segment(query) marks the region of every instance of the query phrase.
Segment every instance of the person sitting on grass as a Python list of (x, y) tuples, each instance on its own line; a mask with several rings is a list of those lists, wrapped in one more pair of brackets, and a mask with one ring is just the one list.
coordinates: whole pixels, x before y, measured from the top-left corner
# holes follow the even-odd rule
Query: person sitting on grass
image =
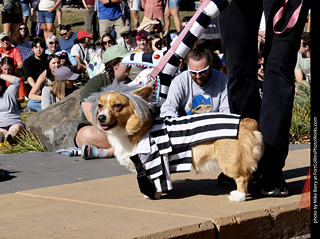
[(52, 104), (61, 100), (79, 88), (73, 84), (79, 77), (79, 74), (72, 72), (70, 68), (65, 66), (61, 66), (61, 67), (57, 69), (54, 73), (55, 77), (56, 80), (52, 82), (46, 83), (45, 87), (43, 88), (41, 98), (42, 98), (41, 103), (41, 109), (43, 110), (45, 109)]
[[(17, 96), (20, 86), (20, 82), (19, 78), (13, 75), (5, 74), (5, 69), (14, 67), (14, 63), (13, 59), (9, 57), (5, 57), (0, 63), (1, 67), (0, 80), (0, 142), (6, 141), (11, 144), (16, 140), (21, 131), (25, 129), (25, 125), (23, 124), (19, 115), (18, 109)], [(10, 86), (6, 86), (6, 82), (10, 82)]]
[(71, 49), (70, 55), (74, 57), (77, 61), (77, 69), (79, 73), (86, 73), (87, 68), (87, 64), (89, 63), (91, 56), (94, 52), (94, 51), (93, 47), (88, 43), (90, 43), (90, 39), (93, 35), (88, 33), (88, 32), (82, 30), (82, 31), (78, 31), (77, 38), (74, 43), (75, 43)]
[(78, 65), (78, 63), (76, 59), (70, 54), (66, 51), (59, 48), (59, 43), (58, 38), (54, 35), (52, 35), (48, 37), (46, 43), (48, 48), (45, 50), (45, 54), (50, 55), (50, 54), (54, 54), (58, 55), (62, 52), (66, 52), (68, 56), (70, 63), (75, 67), (79, 66)]
[[(24, 102), (25, 101), (25, 97), (26, 95), (27, 97), (28, 93), (26, 86), (22, 77), (17, 76), (17, 75), (12, 64), (14, 61), (11, 57), (6, 57), (2, 59), (2, 64), (5, 65), (1, 67), (1, 70), (3, 74), (13, 75), (18, 77), (20, 81), (20, 85), (17, 97), (18, 108), (21, 109), (20, 104)], [(11, 84), (8, 82), (6, 82), (6, 86), (8, 86)]]
[(81, 154), (84, 159), (102, 158), (113, 157), (114, 155), (114, 149), (111, 145), (105, 133), (94, 128), (92, 123), (93, 121), (91, 111), (92, 102), (86, 102), (86, 98), (95, 92), (100, 92), (103, 88), (112, 83), (115, 79), (119, 82), (127, 82), (131, 80), (128, 77), (131, 67), (122, 64), (122, 60), (126, 55), (131, 54), (122, 46), (116, 45), (108, 48), (103, 55), (103, 61), (105, 64), (105, 72), (95, 76), (84, 86), (80, 93), (80, 102), (82, 111), (81, 120), (78, 125), (74, 143), (75, 141), (75, 146), (81, 148)]
[(48, 57), (45, 69), (39, 76), (34, 86), (31, 90), (28, 97), (30, 99), (33, 100), (32, 107), (29, 104), (30, 100), (29, 99), (28, 105), (29, 109), (37, 112), (37, 111), (41, 110), (41, 102), (42, 98), (41, 95), (42, 89), (46, 83), (52, 82), (56, 81), (55, 80), (54, 72), (60, 67), (60, 60), (58, 56), (54, 54), (52, 54), (48, 56)]

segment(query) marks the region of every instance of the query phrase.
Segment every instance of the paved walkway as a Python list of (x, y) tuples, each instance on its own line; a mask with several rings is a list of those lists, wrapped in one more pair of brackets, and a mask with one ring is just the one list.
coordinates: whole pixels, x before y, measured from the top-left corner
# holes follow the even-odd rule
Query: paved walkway
[[(9, 156), (0, 155), (0, 168), (9, 171), (12, 177), (10, 181), (0, 182), (0, 213), (0, 238), (96, 238), (207, 238), (252, 238), (290, 238), (296, 236), (309, 234), (310, 228), (310, 211), (300, 208), (299, 203), (303, 186), (310, 164), (310, 150), (303, 145), (302, 149), (293, 147), (289, 154), (284, 173), (291, 195), (285, 198), (261, 198), (252, 185), (249, 189), (250, 193), (248, 201), (239, 203), (228, 201), (227, 196), (234, 187), (224, 187), (216, 185), (216, 179), (219, 172), (212, 174), (204, 174), (186, 173), (173, 175), (173, 184), (174, 190), (160, 200), (155, 201), (144, 199), (138, 188), (135, 175), (117, 167), (114, 160), (84, 161), (80, 159), (63, 157), (64, 161), (57, 155), (45, 153), (51, 157), (41, 158), (43, 162), (50, 158), (56, 158), (65, 167), (59, 167), (52, 163), (46, 168), (44, 163), (39, 166), (42, 170), (32, 170), (32, 177), (24, 169), (20, 164), (20, 172), (13, 173), (7, 169)], [(38, 184), (38, 188), (34, 187), (30, 190), (23, 190), (33, 187), (27, 186), (30, 182), (26, 181), (24, 187), (14, 183), (21, 178), (39, 177), (43, 182)], [(96, 178), (87, 176), (82, 178), (77, 170), (81, 168), (92, 169), (92, 173), (97, 170)], [(17, 190), (8, 191), (2, 194), (2, 187), (8, 183)], [(36, 153), (18, 155), (28, 155), (23, 159), (29, 162)], [(120, 176), (109, 175), (116, 167), (119, 171)], [(104, 166), (109, 166), (105, 177), (100, 177), (104, 170)], [(46, 173), (51, 183), (45, 183)], [(15, 168), (14, 158), (10, 167)], [(71, 173), (68, 177), (62, 173)]]

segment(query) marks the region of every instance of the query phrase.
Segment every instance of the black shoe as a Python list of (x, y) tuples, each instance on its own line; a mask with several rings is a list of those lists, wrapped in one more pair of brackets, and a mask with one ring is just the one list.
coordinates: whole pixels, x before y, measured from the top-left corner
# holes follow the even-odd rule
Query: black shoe
[(234, 179), (229, 177), (222, 173), (218, 176), (217, 180), (219, 181), (217, 183), (220, 185), (224, 186), (228, 185), (231, 186), (229, 185), (233, 186), (236, 185), (236, 184)]
[(13, 139), (11, 134), (8, 134), (5, 140), (6, 141), (11, 145), (12, 143), (13, 145)]
[(265, 183), (261, 185), (262, 189), (261, 191), (262, 195), (266, 196), (275, 197), (281, 196), (285, 196), (289, 195), (288, 189), (286, 181), (282, 178), (281, 178), (279, 182), (275, 183), (269, 183), (271, 184)]

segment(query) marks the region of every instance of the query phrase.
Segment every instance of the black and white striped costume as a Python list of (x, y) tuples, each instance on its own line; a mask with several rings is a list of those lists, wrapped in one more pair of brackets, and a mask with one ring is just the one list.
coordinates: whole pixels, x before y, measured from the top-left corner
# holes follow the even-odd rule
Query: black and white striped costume
[(139, 143), (137, 147), (137, 152), (148, 178), (153, 181), (157, 192), (165, 192), (172, 189), (172, 186), (170, 174), (178, 172), (190, 172), (192, 165), (192, 154), (191, 147), (203, 142), (225, 138), (237, 138), (240, 116), (233, 114), (209, 113), (185, 116), (177, 118), (164, 119), (157, 118), (149, 132)]
[(198, 40), (208, 27), (212, 19), (218, 17), (221, 12), (229, 5), (232, 0), (203, 0), (200, 8), (186, 26), (186, 31), (183, 30), (174, 41), (170, 49), (166, 52), (157, 51), (153, 53), (149, 52), (143, 53), (133, 53), (123, 59), (123, 63), (128, 65), (132, 64), (137, 65), (141, 64), (147, 67), (156, 67), (150, 74), (150, 78), (155, 79), (158, 75), (160, 79), (160, 89), (158, 106), (161, 106), (166, 99), (169, 87), (171, 83), (172, 79), (180, 64), (181, 59), (185, 58), (193, 45)]
[(181, 33), (174, 43), (178, 44), (178, 46), (174, 53), (170, 58), (163, 68), (160, 73), (160, 85), (161, 83), (160, 92), (160, 106), (165, 101), (171, 81), (173, 76), (180, 64), (180, 60), (186, 57), (191, 48), (194, 44), (205, 31), (208, 27), (210, 23), (211, 19), (218, 17), (223, 10), (228, 6), (232, 0), (213, 0), (209, 1), (205, 0), (202, 3), (204, 10), (199, 9), (201, 12), (194, 22), (190, 20), (186, 27), (187, 27), (190, 23), (191, 27), (186, 34)]

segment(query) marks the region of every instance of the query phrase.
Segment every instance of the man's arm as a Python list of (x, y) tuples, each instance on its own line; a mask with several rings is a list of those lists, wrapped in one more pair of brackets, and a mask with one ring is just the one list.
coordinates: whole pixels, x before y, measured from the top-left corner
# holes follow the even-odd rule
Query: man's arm
[(219, 112), (224, 113), (230, 113), (229, 103), (227, 89), (227, 77), (225, 77), (222, 81), (221, 89), (220, 100), (219, 108)]
[(179, 109), (180, 107), (184, 108), (184, 106), (181, 106), (183, 94), (184, 89), (182, 89), (182, 86), (178, 83), (180, 83), (180, 79), (175, 79), (180, 77), (178, 75), (172, 82), (169, 88), (168, 94), (166, 100), (161, 107), (160, 113), (160, 117), (164, 118), (167, 117), (178, 117), (179, 115)]
[(303, 75), (302, 70), (298, 69), (295, 69), (294, 72), (296, 81), (300, 84), (304, 83), (303, 82)]

